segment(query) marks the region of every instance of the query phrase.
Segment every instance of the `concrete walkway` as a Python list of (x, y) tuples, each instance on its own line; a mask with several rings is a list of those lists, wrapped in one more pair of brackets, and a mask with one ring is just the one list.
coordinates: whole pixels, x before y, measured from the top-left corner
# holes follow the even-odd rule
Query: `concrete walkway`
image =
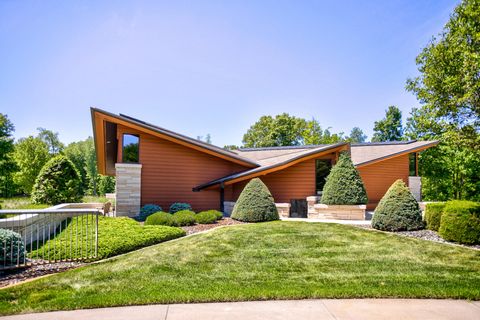
[(289, 218), (281, 217), (280, 219), (283, 221), (299, 221), (313, 223), (333, 223), (349, 225), (371, 225), (371, 221), (369, 220), (347, 220), (327, 219), (307, 218)]
[(14, 316), (9, 316), (1, 319), (24, 320), (67, 320), (92, 320), (96, 319), (111, 320), (159, 320), (192, 319), (198, 320), (215, 319), (252, 320), (274, 319), (317, 320), (326, 319), (330, 320), (351, 319), (359, 320), (370, 319), (383, 319), (396, 320), (417, 319), (428, 320), (457, 319), (461, 320), (480, 319), (480, 301), (447, 300), (407, 299), (323, 299), (319, 300), (279, 301), (264, 301), (221, 303), (187, 304), (157, 305), (124, 307), (55, 312)]

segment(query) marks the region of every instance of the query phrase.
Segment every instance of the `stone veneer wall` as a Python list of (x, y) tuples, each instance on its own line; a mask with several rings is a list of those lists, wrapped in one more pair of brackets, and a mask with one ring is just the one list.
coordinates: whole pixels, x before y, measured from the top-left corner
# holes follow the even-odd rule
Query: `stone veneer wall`
[(142, 164), (119, 163), (115, 163), (116, 173), (116, 216), (134, 216), (139, 213), (141, 202), (141, 172)]
[(421, 177), (419, 176), (409, 176), (408, 183), (409, 188), (414, 197), (417, 201), (421, 201)]

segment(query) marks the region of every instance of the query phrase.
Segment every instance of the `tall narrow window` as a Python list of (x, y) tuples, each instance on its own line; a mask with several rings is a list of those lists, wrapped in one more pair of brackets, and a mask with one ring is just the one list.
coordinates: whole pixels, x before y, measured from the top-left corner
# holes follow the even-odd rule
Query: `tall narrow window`
[(129, 134), (123, 134), (122, 156), (124, 164), (125, 163), (138, 163), (139, 161), (139, 137), (135, 135)]
[(328, 160), (322, 159), (317, 159), (316, 162), (316, 193), (319, 195), (322, 191), (326, 181), (326, 178), (330, 172), (332, 165), (331, 160), (327, 159)]
[(409, 175), (412, 176), (417, 176), (418, 174), (418, 168), (417, 157), (417, 153), (410, 153), (409, 156)]

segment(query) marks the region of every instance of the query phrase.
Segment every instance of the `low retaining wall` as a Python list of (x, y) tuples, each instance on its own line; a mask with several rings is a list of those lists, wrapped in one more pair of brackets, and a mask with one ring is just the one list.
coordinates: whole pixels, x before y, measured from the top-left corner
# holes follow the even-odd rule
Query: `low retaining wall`
[(35, 241), (41, 241), (49, 238), (49, 235), (53, 234), (60, 224), (68, 218), (83, 215), (89, 213), (94, 213), (102, 209), (103, 205), (102, 203), (75, 203), (71, 204), (62, 204), (44, 209), (7, 210), (1, 210), (2, 213), (13, 214), (17, 214), (16, 216), (4, 219), (0, 219), (0, 229), (8, 229), (20, 234), (24, 240), (25, 244), (29, 244)]
[(308, 218), (325, 219), (355, 220), (365, 220), (366, 205), (335, 205), (317, 204), (313, 204), (313, 210), (308, 210)]

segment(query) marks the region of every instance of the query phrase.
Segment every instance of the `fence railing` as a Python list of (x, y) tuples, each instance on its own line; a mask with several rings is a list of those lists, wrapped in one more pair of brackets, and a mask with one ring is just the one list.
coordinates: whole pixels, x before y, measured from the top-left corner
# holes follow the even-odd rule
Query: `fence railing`
[(7, 217), (0, 219), (0, 270), (22, 267), (31, 265), (65, 261), (84, 261), (96, 258), (98, 253), (98, 217), (101, 212), (102, 204), (64, 204), (45, 209), (13, 210), (0, 210), (0, 216)]

